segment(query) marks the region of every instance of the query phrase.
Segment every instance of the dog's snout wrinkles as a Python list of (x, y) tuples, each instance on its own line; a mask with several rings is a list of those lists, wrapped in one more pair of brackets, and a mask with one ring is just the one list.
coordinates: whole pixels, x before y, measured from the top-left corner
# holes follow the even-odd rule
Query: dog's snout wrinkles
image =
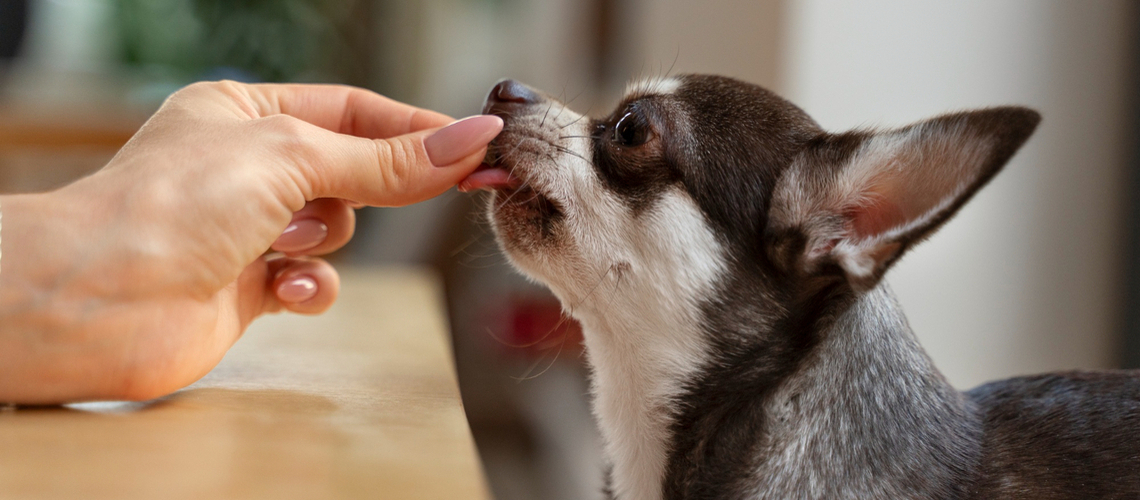
[(523, 84), (512, 79), (506, 79), (496, 84), (492, 89), (487, 97), (483, 111), (486, 114), (500, 114), (517, 105), (527, 105), (537, 103), (539, 99), (538, 93)]

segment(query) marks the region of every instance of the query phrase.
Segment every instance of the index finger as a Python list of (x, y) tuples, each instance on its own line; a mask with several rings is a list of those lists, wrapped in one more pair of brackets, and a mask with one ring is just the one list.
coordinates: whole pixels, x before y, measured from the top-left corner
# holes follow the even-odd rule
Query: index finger
[(382, 139), (446, 125), (455, 119), (441, 113), (412, 106), (361, 88), (339, 85), (275, 84), (242, 85), (257, 115), (261, 117), (279, 114), (289, 115), (334, 132), (372, 139)]

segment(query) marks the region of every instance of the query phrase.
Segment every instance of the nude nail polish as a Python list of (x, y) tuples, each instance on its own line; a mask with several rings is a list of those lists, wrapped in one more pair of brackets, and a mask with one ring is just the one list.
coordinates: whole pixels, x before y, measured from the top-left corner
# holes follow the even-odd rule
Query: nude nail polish
[(288, 225), (272, 246), (274, 250), (285, 252), (299, 252), (313, 248), (324, 242), (328, 235), (328, 226), (317, 219), (302, 219), (294, 221)]
[(312, 298), (317, 294), (317, 284), (315, 280), (308, 276), (300, 276), (284, 282), (277, 287), (276, 294), (278, 299), (286, 302), (295, 303), (303, 302)]
[(501, 132), (503, 125), (502, 119), (498, 116), (486, 115), (478, 115), (457, 121), (439, 130), (423, 140), (424, 147), (431, 162), (434, 166), (441, 167), (450, 165), (476, 152), (484, 147)]

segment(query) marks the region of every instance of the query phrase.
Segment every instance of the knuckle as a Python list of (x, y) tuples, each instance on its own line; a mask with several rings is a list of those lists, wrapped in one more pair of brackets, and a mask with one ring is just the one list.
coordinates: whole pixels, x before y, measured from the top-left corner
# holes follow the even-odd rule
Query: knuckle
[(196, 82), (181, 88), (170, 95), (166, 99), (163, 107), (167, 109), (173, 108), (176, 109), (193, 107), (190, 103), (199, 97), (210, 92), (209, 90), (214, 82)]
[(406, 177), (408, 163), (416, 158), (413, 148), (406, 139), (400, 138), (382, 142), (387, 147), (379, 147), (381, 152), (378, 156), (378, 167), (384, 190), (390, 192), (399, 192), (403, 187)]
[[(266, 138), (269, 155), (283, 168), (278, 172), (285, 175), (281, 178), (287, 186), (300, 187), (299, 198), (290, 195), (291, 205), (303, 204), (304, 200), (309, 198), (313, 187), (308, 180), (318, 179), (316, 173), (320, 170), (323, 157), (321, 153), (319, 141), (315, 138), (314, 127), (299, 119), (286, 115), (273, 115), (254, 120), (254, 126), (258, 128), (258, 136)], [(292, 193), (292, 189), (283, 190)]]
[(222, 99), (227, 99), (231, 101), (247, 115), (251, 118), (256, 118), (256, 113), (249, 101), (249, 94), (244, 84), (235, 81), (224, 80), (220, 81), (202, 81), (189, 84), (170, 95), (166, 100), (163, 107), (168, 108), (181, 109), (188, 112), (201, 113), (201, 102)]
[(226, 80), (221, 81), (201, 81), (189, 84), (175, 92), (171, 95), (172, 98), (192, 96), (197, 96), (205, 94), (221, 94), (230, 97), (235, 97), (241, 95), (242, 91), (239, 83)]
[(219, 91), (224, 89), (223, 82), (205, 81), (199, 81), (188, 85), (177, 91), (174, 95), (180, 95), (197, 94), (205, 92)]
[(274, 114), (254, 120), (257, 124), (279, 134), (296, 134), (300, 132), (302, 121), (289, 115), (281, 114)]
[(314, 152), (315, 146), (312, 136), (311, 127), (301, 120), (287, 115), (272, 115), (267, 117), (256, 119), (257, 125), (262, 128), (271, 135), (274, 145), (292, 156), (301, 156), (306, 158)]

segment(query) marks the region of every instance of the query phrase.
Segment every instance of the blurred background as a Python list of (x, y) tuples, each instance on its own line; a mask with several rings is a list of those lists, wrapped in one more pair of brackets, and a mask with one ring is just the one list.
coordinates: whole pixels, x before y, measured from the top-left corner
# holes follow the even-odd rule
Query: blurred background
[[(337, 82), (367, 87), (403, 101), (460, 117), (476, 113), (494, 81), (511, 76), (570, 100), (577, 110), (604, 114), (629, 79), (682, 72), (716, 72), (762, 84), (796, 102), (828, 129), (903, 125), (937, 113), (996, 104), (1022, 104), (1041, 110), (1045, 122), (1005, 171), (933, 239), (905, 258), (889, 278), (921, 340), (949, 379), (961, 389), (995, 378), (1054, 369), (1140, 366), (1140, 88), (1137, 77), (1140, 35), (1135, 4), (1127, 0), (961, 0), (950, 2), (799, 0), (277, 0), (0, 0), (0, 193), (49, 190), (100, 168), (169, 93), (194, 80)], [(332, 260), (362, 265), (414, 265), (434, 268), (445, 282), (464, 403), (495, 495), (501, 500), (594, 498), (601, 485), (600, 446), (590, 418), (579, 334), (550, 295), (511, 272), (492, 241), (480, 207), (484, 199), (453, 192), (415, 207), (361, 210), (357, 238)]]

